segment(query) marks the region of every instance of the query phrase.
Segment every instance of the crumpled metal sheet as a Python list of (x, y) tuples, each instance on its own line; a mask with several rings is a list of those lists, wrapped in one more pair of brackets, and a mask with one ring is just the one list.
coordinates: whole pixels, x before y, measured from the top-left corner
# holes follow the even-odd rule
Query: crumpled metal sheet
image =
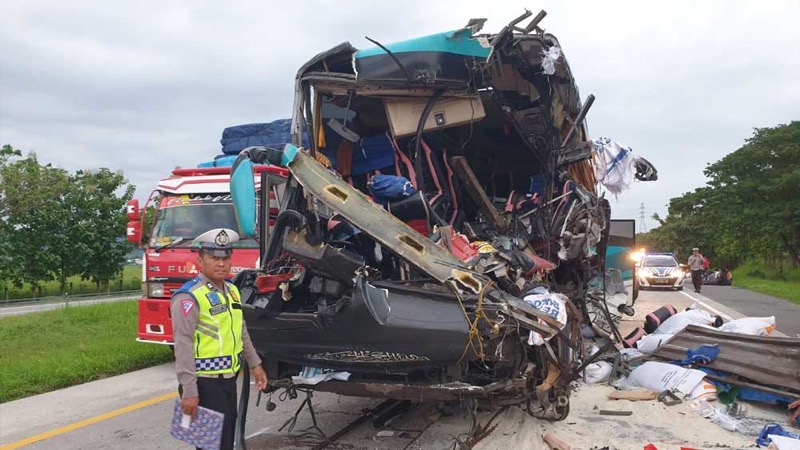
[(719, 344), (720, 353), (716, 360), (706, 367), (737, 375), (761, 384), (773, 386), (800, 394), (800, 339), (779, 337), (749, 335), (723, 332), (713, 329), (690, 325), (671, 339), (667, 343), (654, 353), (655, 356), (670, 360), (679, 360), (686, 357), (686, 351), (704, 344)]

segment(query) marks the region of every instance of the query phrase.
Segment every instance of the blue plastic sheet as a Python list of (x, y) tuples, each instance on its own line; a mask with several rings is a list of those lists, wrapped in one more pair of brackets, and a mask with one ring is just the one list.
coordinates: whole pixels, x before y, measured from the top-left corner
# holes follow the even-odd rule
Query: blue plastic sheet
[(760, 446), (767, 447), (772, 441), (767, 437), (770, 435), (774, 435), (787, 437), (796, 439), (800, 439), (800, 434), (791, 433), (783, 429), (781, 425), (775, 423), (769, 424), (764, 427), (755, 442)]
[[(291, 119), (281, 119), (268, 123), (257, 123), (234, 126), (223, 129), (222, 138), (220, 142), (222, 146), (222, 152), (227, 155), (236, 155), (244, 149), (253, 146), (263, 146), (282, 149), (284, 145), (292, 142), (291, 127)], [(309, 146), (308, 136), (304, 133), (302, 140), (302, 146), (306, 148)]]
[(715, 360), (719, 355), (720, 349), (718, 344), (704, 344), (695, 349), (688, 349), (686, 358), (679, 361), (675, 361), (676, 364), (683, 366), (694, 364), (709, 364)]

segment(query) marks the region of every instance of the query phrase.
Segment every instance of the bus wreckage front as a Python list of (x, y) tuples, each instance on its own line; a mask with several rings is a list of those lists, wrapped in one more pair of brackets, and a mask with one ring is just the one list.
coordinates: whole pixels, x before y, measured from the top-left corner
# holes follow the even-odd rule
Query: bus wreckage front
[[(558, 41), (537, 26), (544, 12), (522, 25), (533, 14), (527, 13), (493, 35), (479, 34), (484, 19), (473, 20), (462, 29), (360, 51), (345, 43), (312, 59), (298, 71), (293, 122), (295, 144), (282, 149), (250, 148), (236, 162), (230, 184), (241, 229), (266, 243), (260, 269), (242, 272), (235, 280), (241, 292), (249, 335), (264, 359), (272, 390), (304, 388), (346, 395), (424, 401), (445, 401), (474, 397), (497, 403), (526, 402), (531, 416), (559, 421), (568, 415), (570, 382), (576, 378), (583, 360), (582, 328), (592, 325), (589, 279), (603, 273), (610, 214), (608, 202), (596, 193), (597, 157), (582, 121), (591, 102), (583, 103)], [(283, 187), (279, 214), (269, 235), (256, 226), (252, 164), (284, 165), (291, 172)], [(648, 163), (637, 166), (637, 178), (654, 169)], [(268, 196), (257, 207), (269, 210)]]

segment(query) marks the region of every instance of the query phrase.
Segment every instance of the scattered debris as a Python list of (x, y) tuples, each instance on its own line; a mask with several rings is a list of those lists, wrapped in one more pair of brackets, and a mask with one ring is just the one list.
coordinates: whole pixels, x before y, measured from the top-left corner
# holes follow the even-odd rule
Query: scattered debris
[(634, 390), (628, 391), (624, 390), (620, 390), (609, 393), (607, 397), (611, 400), (618, 400), (641, 401), (648, 401), (655, 400), (659, 394), (656, 392), (648, 390)]
[(572, 448), (571, 446), (561, 439), (551, 434), (546, 434), (541, 437), (551, 450), (571, 450)]
[(662, 403), (667, 406), (672, 406), (677, 405), (683, 403), (683, 400), (679, 397), (672, 390), (666, 390), (658, 393), (657, 397), (658, 401)]
[(598, 411), (600, 415), (617, 416), (629, 416), (633, 414), (633, 412), (632, 411), (620, 410), (604, 410), (602, 409)]

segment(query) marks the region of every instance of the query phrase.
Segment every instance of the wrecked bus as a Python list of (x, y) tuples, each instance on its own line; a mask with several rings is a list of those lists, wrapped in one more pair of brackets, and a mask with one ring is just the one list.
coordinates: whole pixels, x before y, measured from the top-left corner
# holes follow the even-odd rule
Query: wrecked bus
[[(570, 383), (587, 363), (582, 344), (582, 328), (592, 325), (589, 310), (599, 306), (604, 296), (591, 288), (588, 281), (603, 274), (609, 231), (610, 205), (597, 191), (592, 146), (583, 121), (592, 99), (583, 102), (558, 40), (538, 27), (545, 14), (526, 13), (495, 34), (480, 34), (485, 19), (471, 20), (464, 28), (400, 42), (359, 51), (346, 42), (314, 57), (298, 70), (292, 123), (294, 144), (278, 149), (254, 147), (243, 151), (233, 168), (230, 187), (242, 232), (269, 240), (260, 268), (241, 272), (234, 280), (241, 292), (248, 331), (270, 377), (269, 390), (314, 390), (356, 396), (425, 401), (443, 401), (473, 398), (494, 402), (525, 402), (532, 417), (561, 420), (568, 415)], [(289, 169), (275, 227), (266, 236), (257, 226), (251, 165), (266, 162)], [(270, 208), (269, 199), (262, 198), (259, 209)], [(298, 148), (307, 136), (308, 148)]]

